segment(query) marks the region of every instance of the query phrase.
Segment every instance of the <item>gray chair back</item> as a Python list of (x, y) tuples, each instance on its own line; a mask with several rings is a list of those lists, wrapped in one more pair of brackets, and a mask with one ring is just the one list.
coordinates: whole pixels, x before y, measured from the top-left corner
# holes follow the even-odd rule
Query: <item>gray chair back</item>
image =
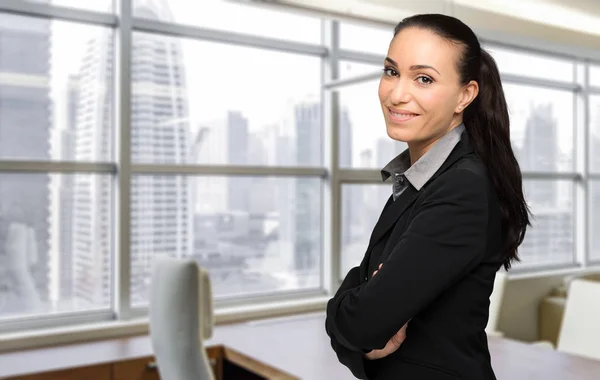
[(162, 380), (214, 380), (214, 374), (204, 346), (203, 341), (212, 336), (213, 316), (212, 293), (208, 272), (192, 260), (165, 258), (161, 258), (154, 261), (152, 273), (149, 310), (150, 326), (150, 334), (159, 374)]

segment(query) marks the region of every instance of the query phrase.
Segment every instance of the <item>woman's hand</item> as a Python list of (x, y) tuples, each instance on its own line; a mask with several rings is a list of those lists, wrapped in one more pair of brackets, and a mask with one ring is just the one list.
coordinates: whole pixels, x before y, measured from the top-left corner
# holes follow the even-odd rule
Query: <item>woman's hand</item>
[[(366, 354), (365, 353), (365, 357), (370, 360), (380, 359), (385, 357), (395, 352), (402, 344), (406, 337), (407, 322), (386, 344), (385, 348), (378, 350), (373, 350)], [(379, 269), (380, 270), (383, 264), (380, 264), (377, 270), (374, 271), (372, 276), (376, 276), (375, 275)]]

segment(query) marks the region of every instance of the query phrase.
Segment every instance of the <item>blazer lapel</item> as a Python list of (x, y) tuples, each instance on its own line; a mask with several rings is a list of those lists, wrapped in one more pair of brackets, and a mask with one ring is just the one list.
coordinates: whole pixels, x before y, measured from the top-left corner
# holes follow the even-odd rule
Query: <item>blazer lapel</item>
[[(373, 230), (367, 251), (367, 254), (369, 254), (374, 245), (385, 235), (390, 228), (394, 226), (396, 222), (406, 210), (416, 199), (420, 192), (415, 189), (411, 184), (406, 189), (394, 202), (391, 196)], [(470, 144), (467, 132), (466, 131), (461, 135), (461, 139), (455, 147), (447, 159), (431, 178), (427, 182), (421, 190), (422, 190), (432, 181), (444, 172), (453, 164), (465, 155), (474, 152)]]
[(390, 204), (384, 209), (380, 217), (373, 230), (369, 244), (368, 250), (369, 252), (372, 248), (385, 234), (395, 223), (407, 208), (407, 207), (413, 203), (419, 193), (412, 185), (409, 185), (395, 201), (392, 200)]

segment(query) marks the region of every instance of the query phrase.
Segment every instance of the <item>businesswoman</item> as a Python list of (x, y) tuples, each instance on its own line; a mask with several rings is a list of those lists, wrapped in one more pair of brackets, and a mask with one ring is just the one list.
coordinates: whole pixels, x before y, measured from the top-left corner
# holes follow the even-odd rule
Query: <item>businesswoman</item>
[(521, 172), (511, 147), (509, 132), (509, 117), (498, 70), (493, 58), (483, 49), (473, 31), (459, 20), (445, 15), (427, 14), (406, 18), (397, 25), (385, 61), (379, 88), (379, 95), (388, 135), (393, 139), (407, 142), (409, 148), (391, 161), (382, 171), (383, 178), (392, 178), (393, 190), (372, 233), (366, 253), (360, 265), (351, 269), (327, 307), (326, 329), (338, 358), (357, 378), (373, 380), (483, 380), (496, 379), (491, 365), (485, 330), (489, 312), (489, 297), (492, 291), (496, 272), (503, 266), (508, 269), (517, 258), (517, 248), (523, 240), (529, 221), (529, 210), (523, 196)]

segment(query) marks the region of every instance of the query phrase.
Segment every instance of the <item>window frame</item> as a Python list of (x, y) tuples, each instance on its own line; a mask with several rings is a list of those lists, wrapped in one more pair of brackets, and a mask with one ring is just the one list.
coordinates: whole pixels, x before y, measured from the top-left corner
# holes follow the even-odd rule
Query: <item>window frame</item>
[[(340, 286), (342, 184), (382, 184), (379, 169), (339, 168), (339, 115), (340, 103), (337, 89), (375, 79), (381, 75), (380, 71), (340, 80), (340, 61), (381, 64), (385, 56), (374, 54), (340, 49), (340, 22), (322, 18), (321, 25), (323, 44), (310, 44), (209, 29), (201, 27), (134, 18), (132, 14), (132, 0), (115, 0), (115, 13), (104, 13), (18, 0), (4, 0), (0, 6), (0, 12), (45, 19), (62, 20), (112, 28), (114, 32), (115, 53), (114, 94), (115, 162), (98, 162), (26, 161), (0, 160), (0, 172), (39, 173), (92, 173), (109, 174), (115, 181), (114, 235), (113, 251), (114, 255), (112, 305), (112, 312), (77, 312), (10, 320), (0, 319), (0, 333), (18, 333), (34, 329), (51, 329), (109, 321), (124, 323), (147, 317), (148, 308), (132, 308), (130, 304), (130, 223), (131, 177), (136, 174), (241, 175), (268, 176), (309, 176), (321, 178), (322, 190), (322, 253), (321, 268), (323, 288), (318, 291), (302, 291), (273, 295), (224, 300), (216, 303), (216, 315), (227, 321), (299, 310), (299, 305), (309, 305), (309, 310), (323, 308), (326, 299)], [(306, 167), (210, 165), (181, 165), (135, 164), (131, 162), (131, 130), (125, 127), (131, 122), (131, 45), (134, 31), (231, 44), (320, 57), (322, 63), (321, 88), (324, 161), (320, 167)], [(523, 172), (523, 179), (570, 179), (575, 186), (574, 197), (575, 260), (577, 268), (587, 268), (593, 265), (600, 265), (600, 260), (591, 262), (589, 256), (591, 238), (589, 181), (600, 180), (600, 173), (590, 173), (590, 145), (589, 95), (600, 94), (600, 87), (590, 87), (589, 76), (592, 53), (579, 52), (564, 46), (548, 46), (546, 50), (537, 48), (533, 43), (513, 40), (508, 43), (498, 43), (504, 36), (497, 36), (481, 43), (518, 50), (572, 59), (576, 67), (583, 66), (584, 78), (578, 78), (576, 72), (573, 84), (514, 75), (502, 75), (502, 81), (572, 91), (576, 95), (573, 119), (574, 137), (574, 170), (566, 173)], [(511, 273), (526, 275), (551, 269), (573, 270), (573, 266), (554, 268), (535, 266), (527, 269), (515, 268)]]

